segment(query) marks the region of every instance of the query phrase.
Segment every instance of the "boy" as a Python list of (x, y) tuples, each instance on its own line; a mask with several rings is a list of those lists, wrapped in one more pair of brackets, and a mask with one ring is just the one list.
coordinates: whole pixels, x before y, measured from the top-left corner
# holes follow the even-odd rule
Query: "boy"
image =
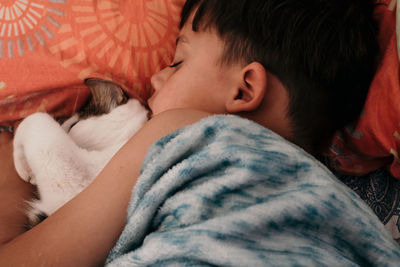
[[(205, 40), (195, 48), (190, 50), (191, 57), (198, 57), (186, 63), (186, 42), (180, 37), (172, 69), (188, 68), (202, 78), (208, 80), (208, 84), (191, 81), (193, 74), (186, 74), (182, 69), (176, 72), (183, 77), (176, 84), (171, 85), (168, 92), (175, 103), (189, 91), (182, 85), (190, 81), (189, 85), (197, 84), (197, 95), (193, 97), (200, 103), (209, 103), (212, 96), (221, 90), (216, 81), (221, 81), (218, 72), (230, 77), (235, 75), (228, 70), (235, 66), (242, 71), (241, 84), (230, 85), (235, 87), (228, 97), (232, 102), (218, 109), (193, 105), (172, 103), (160, 96), (160, 104), (168, 108), (172, 106), (206, 110), (212, 113), (238, 113), (259, 123), (287, 138), (313, 154), (323, 151), (328, 144), (334, 131), (344, 126), (357, 118), (363, 105), (375, 68), (374, 64), (377, 51), (376, 26), (372, 18), (372, 8), (371, 1), (352, 1), (348, 3), (333, 1), (233, 1), (228, 4), (224, 1), (189, 1), (183, 11), (181, 27), (185, 26), (189, 16), (200, 2), (200, 7), (194, 19), (193, 30), (199, 35), (203, 32), (210, 32), (219, 36), (220, 40), (216, 44)], [(201, 62), (206, 56), (218, 58), (217, 62), (205, 62), (195, 70), (191, 65)], [(167, 68), (153, 79), (157, 82), (159, 76), (171, 75), (162, 72), (174, 72)], [(236, 104), (243, 104), (247, 102), (245, 107), (237, 107)], [(257, 83), (254, 87), (246, 78)], [(220, 48), (217, 52), (213, 46)], [(216, 78), (212, 82), (209, 77)], [(204, 55), (200, 54), (205, 48)], [(209, 89), (208, 93), (202, 92)]]
[[(333, 246), (321, 251), (318, 242), (302, 251), (259, 248), (281, 227), (271, 221), (263, 227), (250, 229), (257, 234), (245, 244), (273, 256), (279, 253), (288, 259), (293, 259), (289, 252), (299, 256), (309, 255), (307, 262), (316, 264), (321, 261), (310, 256), (331, 256), (342, 263), (353, 261), (366, 264), (372, 262), (390, 264), (391, 260), (400, 258), (396, 246), (370, 211), (365, 209), (361, 202), (330, 178), (324, 170), (304, 153), (257, 124), (264, 126), (313, 153), (322, 151), (334, 130), (358, 115), (374, 69), (375, 41), (375, 26), (372, 20), (372, 6), (365, 1), (314, 1), (216, 0), (194, 1), (188, 0), (183, 10), (180, 36), (177, 41), (177, 51), (172, 65), (154, 76), (151, 83), (156, 91), (148, 102), (154, 116), (117, 154), (89, 187), (61, 209), (36, 227), (0, 247), (0, 265), (9, 266), (25, 264), (34, 266), (45, 263), (49, 266), (85, 266), (102, 264), (124, 227), (128, 202), (148, 148), (158, 139), (184, 126), (203, 120), (164, 138), (151, 148), (145, 164), (163, 153), (154, 149), (171, 142), (176, 137), (178, 141), (194, 127), (215, 120), (226, 126), (233, 120), (244, 127), (235, 128), (235, 136), (225, 132), (227, 145), (244, 138), (249, 142), (241, 147), (239, 153), (227, 154), (235, 160), (224, 159), (214, 174), (233, 174), (223, 178), (243, 181), (248, 188), (254, 189), (260, 197), (254, 199), (264, 205), (275, 186), (301, 180), (299, 175), (303, 172), (313, 178), (319, 177), (331, 197), (336, 193), (344, 198), (337, 201), (344, 211), (355, 212), (358, 220), (370, 234), (348, 250), (348, 244), (353, 245), (354, 237), (344, 240), (341, 248)], [(182, 224), (173, 231), (169, 227), (174, 224), (174, 218), (187, 217), (188, 211), (180, 216), (177, 209), (174, 217), (150, 218), (150, 224), (142, 224), (142, 217), (132, 222), (141, 229), (133, 237), (125, 236), (127, 229), (108, 260), (113, 264), (139, 265), (154, 264), (164, 265), (171, 264), (236, 264), (225, 260), (224, 246), (239, 244), (249, 236), (229, 240), (215, 231), (217, 241), (206, 253), (197, 243), (197, 248), (183, 236), (178, 243), (189, 249), (188, 254), (163, 259), (170, 253), (168, 245), (150, 251), (157, 254), (150, 262), (142, 262), (138, 255), (128, 255), (133, 251), (146, 253), (146, 245), (152, 244), (157, 235), (173, 240), (191, 225)], [(259, 174), (260, 169), (252, 168), (243, 152), (264, 154), (267, 143), (273, 143), (296, 154), (279, 163), (294, 162), (290, 169), (284, 169), (267, 177), (276, 179), (252, 185), (246, 175), (238, 177), (227, 168), (231, 165)], [(183, 184), (174, 184), (174, 190), (166, 194), (161, 185), (160, 194), (138, 200), (145, 199), (149, 207), (142, 212), (158, 211), (162, 214), (168, 206), (154, 206), (156, 198), (164, 194), (168, 197), (200, 187), (203, 176), (209, 181), (207, 168), (191, 168), (171, 177), (170, 184), (197, 171), (195, 179)], [(193, 145), (181, 157), (173, 158), (171, 149), (171, 171), (200, 148), (213, 147), (213, 142), (199, 145), (194, 138)], [(298, 219), (295, 226), (308, 231), (314, 240), (322, 240), (327, 228), (322, 225), (312, 226)], [(212, 218), (193, 218), (199, 226), (230, 215), (231, 210), (212, 209), (204, 215)], [(238, 256), (238, 265), (262, 264), (274, 264), (266, 258), (246, 258), (240, 249), (228, 256)], [(375, 258), (377, 247), (365, 254), (365, 240), (376, 241), (386, 254), (384, 259)], [(207, 189), (211, 192), (221, 186), (226, 193), (220, 198), (221, 202), (236, 192), (223, 183)], [(261, 138), (254, 148), (246, 134), (254, 129)], [(302, 238), (294, 232), (287, 231), (286, 242), (295, 243)], [(222, 129), (205, 126), (203, 131), (209, 139)], [(148, 181), (144, 177), (150, 168), (144, 168), (137, 191), (141, 192)], [(258, 123), (231, 117), (208, 117), (213, 114), (236, 114)], [(321, 218), (313, 208), (308, 207), (309, 219), (319, 222)], [(121, 244), (142, 235), (140, 240), (120, 249)], [(243, 217), (239, 224), (246, 228), (251, 218)], [(343, 204), (355, 204), (363, 206), (358, 211)], [(344, 237), (333, 235), (334, 239), (326, 241), (338, 243)], [(335, 227), (349, 230), (353, 225), (348, 223)], [(228, 226), (231, 221), (217, 221), (217, 226)], [(273, 160), (283, 156), (272, 150)], [(218, 158), (209, 158), (206, 163), (218, 162)], [(300, 183), (300, 189), (314, 184)], [(157, 223), (158, 218), (165, 229), (159, 229)], [(191, 255), (193, 251), (201, 251), (203, 255)], [(123, 262), (125, 252), (130, 263)], [(307, 159), (307, 163), (301, 162), (298, 156)], [(280, 176), (291, 178), (284, 183)], [(328, 217), (322, 221), (330, 226)], [(287, 219), (282, 225), (294, 223)], [(249, 211), (248, 216), (259, 217)], [(263, 236), (263, 228), (270, 230)], [(272, 240), (272, 246), (281, 244)], [(223, 203), (213, 205), (225, 207)], [(191, 188), (186, 191), (182, 187)]]

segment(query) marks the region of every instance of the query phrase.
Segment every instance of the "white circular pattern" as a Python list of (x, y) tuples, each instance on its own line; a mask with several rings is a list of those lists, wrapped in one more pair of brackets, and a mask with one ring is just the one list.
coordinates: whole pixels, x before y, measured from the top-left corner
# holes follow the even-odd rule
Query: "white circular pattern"
[(22, 16), (25, 11), (26, 11), (28, 7), (27, 5), (27, 1), (22, 0), (18, 0), (11, 4), (13, 5), (8, 6), (4, 3), (0, 5), (0, 19), (4, 19), (6, 21), (12, 21)]
[(0, 4), (0, 37), (17, 37), (25, 34), (29, 31), (35, 29), (38, 24), (39, 20), (43, 17), (43, 11), (45, 10), (45, 6), (34, 1), (22, 0), (16, 0), (10, 5)]
[(46, 40), (55, 38), (52, 29), (55, 27), (61, 27), (57, 17), (61, 16), (65, 16), (63, 9), (60, 9), (60, 4), (65, 5), (66, 0), (1, 0), (0, 7), (0, 58), (6, 57), (11, 58), (15, 57), (16, 55), (23, 56), (28, 51), (33, 51), (37, 45), (44, 46), (46, 45)]
[(29, 3), (25, 0), (16, 0), (15, 2), (5, 1), (4, 1), (2, 5), (0, 2), (0, 19), (4, 19), (6, 21), (12, 21), (22, 16), (25, 11), (27, 10), (28, 6)]

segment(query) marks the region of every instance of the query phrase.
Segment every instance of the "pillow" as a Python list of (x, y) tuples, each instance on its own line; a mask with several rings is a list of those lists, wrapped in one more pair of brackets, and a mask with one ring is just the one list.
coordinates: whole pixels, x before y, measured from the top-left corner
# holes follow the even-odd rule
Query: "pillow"
[[(382, 59), (376, 74), (371, 85), (362, 115), (357, 124), (344, 130), (339, 132), (335, 137), (330, 152), (329, 151), (333, 169), (341, 172), (360, 175), (374, 171), (381, 167), (386, 166), (394, 177), (400, 178), (400, 93), (399, 70), (399, 61), (396, 37), (396, 11), (393, 7), (397, 0), (382, 0), (377, 2), (376, 13), (380, 26), (379, 40), (381, 48), (381, 53)], [(398, 6), (398, 10), (400, 13), (400, 7)]]
[(56, 116), (70, 115), (82, 105), (89, 95), (89, 91), (83, 84), (83, 78), (95, 77), (114, 81), (123, 87), (130, 96), (145, 102), (151, 93), (149, 82), (151, 75), (170, 63), (175, 49), (175, 43), (183, 0), (92, 0), (72, 1), (9, 0), (0, 2), (0, 125), (6, 125), (37, 111), (47, 111)]

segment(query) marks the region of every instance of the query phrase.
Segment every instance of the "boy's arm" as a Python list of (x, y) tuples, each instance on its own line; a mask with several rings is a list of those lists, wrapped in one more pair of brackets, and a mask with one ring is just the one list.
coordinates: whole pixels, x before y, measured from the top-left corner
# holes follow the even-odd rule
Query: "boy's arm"
[(24, 215), (25, 201), (33, 197), (34, 188), (31, 184), (27, 183), (20, 179), (15, 169), (13, 161), (12, 150), (13, 143), (12, 134), (7, 132), (2, 132), (0, 135), (0, 209), (0, 245), (6, 243), (25, 231), (26, 216)]
[(104, 264), (105, 259), (121, 233), (125, 224), (126, 212), (132, 189), (139, 175), (140, 168), (145, 155), (150, 145), (160, 138), (177, 129), (197, 121), (209, 115), (201, 111), (187, 110), (171, 110), (154, 117), (119, 151), (89, 187), (55, 213), (33, 229), (19, 236), (0, 248), (0, 266), (21, 266), (25, 264), (31, 266), (91, 266)]

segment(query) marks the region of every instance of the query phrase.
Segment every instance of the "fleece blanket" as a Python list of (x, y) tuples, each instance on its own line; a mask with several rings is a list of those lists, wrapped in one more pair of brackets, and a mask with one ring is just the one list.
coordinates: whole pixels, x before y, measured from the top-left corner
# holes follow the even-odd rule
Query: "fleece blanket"
[(265, 128), (248, 120), (229, 115), (210, 117), (190, 126), (181, 129), (157, 141), (150, 149), (143, 164), (141, 174), (133, 192), (127, 213), (126, 227), (109, 256), (107, 262), (108, 266), (400, 266), (400, 249), (371, 210), (358, 196), (339, 181), (322, 165), (307, 153)]

